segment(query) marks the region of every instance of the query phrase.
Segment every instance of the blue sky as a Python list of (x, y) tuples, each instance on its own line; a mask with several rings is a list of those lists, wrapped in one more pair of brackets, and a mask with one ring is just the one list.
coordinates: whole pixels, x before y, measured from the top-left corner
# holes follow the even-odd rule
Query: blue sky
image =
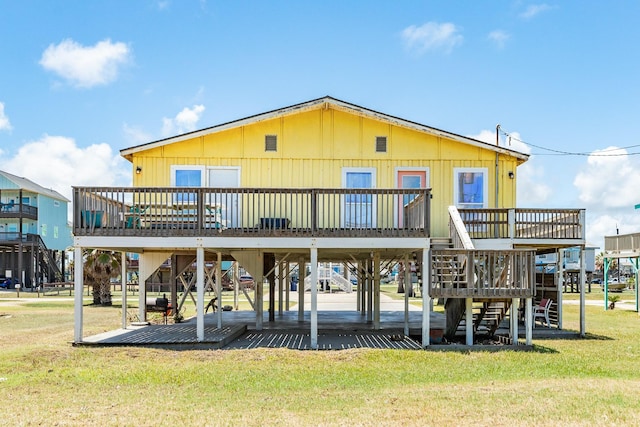
[(587, 208), (588, 241), (602, 246), (603, 235), (640, 231), (640, 212), (633, 209), (640, 200), (640, 141), (640, 57), (637, 53), (640, 36), (640, 1), (623, 1), (377, 1), (269, 2), (190, 0), (86, 1), (0, 0), (0, 168), (30, 179), (70, 197), (71, 185), (131, 185), (131, 166), (118, 156), (120, 149), (328, 95), (378, 111), (456, 133), (494, 142), (497, 123), (512, 137), (501, 136), (501, 143), (531, 154), (530, 160), (518, 169), (518, 206)]

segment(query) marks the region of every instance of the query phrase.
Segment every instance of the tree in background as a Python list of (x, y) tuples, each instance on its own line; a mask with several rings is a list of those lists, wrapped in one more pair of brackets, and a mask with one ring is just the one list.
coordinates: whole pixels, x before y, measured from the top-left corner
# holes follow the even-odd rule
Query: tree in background
[(111, 283), (111, 279), (119, 277), (121, 272), (119, 253), (94, 249), (86, 254), (84, 265), (84, 283), (92, 287), (93, 305), (99, 305), (108, 306), (112, 305)]

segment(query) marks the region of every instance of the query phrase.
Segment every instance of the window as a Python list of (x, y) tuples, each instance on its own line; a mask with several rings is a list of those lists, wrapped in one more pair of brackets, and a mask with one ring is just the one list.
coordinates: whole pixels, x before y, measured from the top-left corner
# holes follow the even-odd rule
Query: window
[[(171, 185), (175, 187), (202, 187), (204, 183), (204, 166), (173, 165), (171, 168)], [(196, 202), (196, 197), (195, 193), (183, 193), (175, 195), (174, 203), (187, 202)]]
[(276, 152), (277, 150), (277, 135), (265, 135), (265, 151), (271, 151)]
[(53, 201), (53, 206), (56, 207), (60, 207), (60, 202), (56, 200)]
[(343, 188), (364, 189), (363, 194), (351, 194), (345, 195), (343, 204), (342, 215), (342, 221), (343, 227), (352, 228), (371, 228), (376, 222), (376, 203), (371, 194), (366, 194), (366, 189), (375, 188), (376, 172), (375, 168), (343, 168)]
[(387, 151), (387, 137), (385, 136), (377, 136), (376, 139), (376, 152), (386, 153)]
[(487, 168), (454, 168), (454, 204), (460, 208), (483, 208), (487, 206)]

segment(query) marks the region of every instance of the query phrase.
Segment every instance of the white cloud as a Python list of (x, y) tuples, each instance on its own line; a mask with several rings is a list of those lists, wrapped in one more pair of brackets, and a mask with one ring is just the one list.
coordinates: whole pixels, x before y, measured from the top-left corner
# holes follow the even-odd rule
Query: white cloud
[(609, 147), (602, 150), (595, 150), (588, 158), (586, 167), (575, 176), (574, 183), (579, 193), (579, 200), (584, 203), (587, 207), (596, 211), (601, 211), (605, 209), (618, 209), (622, 210), (633, 209), (634, 205), (640, 203), (640, 194), (629, 189), (635, 189), (640, 187), (640, 162), (635, 158), (628, 156), (625, 149), (614, 147)]
[(528, 6), (525, 11), (520, 14), (520, 17), (526, 19), (531, 19), (543, 12), (547, 11), (552, 9), (553, 7), (547, 4), (534, 4)]
[(6, 162), (5, 170), (16, 175), (25, 177), (46, 188), (51, 188), (72, 201), (72, 186), (126, 186), (131, 185), (131, 171), (128, 162), (112, 151), (111, 147), (105, 143), (91, 145), (85, 148), (78, 147), (74, 139), (62, 136), (55, 136), (45, 135), (40, 139), (23, 145), (14, 157)]
[(143, 130), (137, 127), (131, 126), (126, 123), (123, 126), (123, 131), (125, 134), (127, 141), (132, 145), (137, 145), (149, 142), (153, 139), (153, 136), (149, 134)]
[(640, 185), (640, 159), (628, 155), (627, 150), (613, 146), (592, 152), (582, 170), (576, 174), (573, 183), (578, 192), (578, 199), (583, 203), (587, 213), (587, 242), (599, 245), (600, 251), (604, 250), (604, 236), (616, 235), (616, 228), (620, 234), (637, 233), (640, 229), (640, 211), (634, 209), (635, 205), (640, 203), (640, 194), (633, 190)]
[(487, 38), (491, 41), (500, 49), (504, 48), (505, 44), (509, 40), (511, 36), (507, 33), (501, 30), (495, 30), (491, 32), (490, 32)]
[(66, 39), (57, 45), (50, 45), (43, 53), (40, 64), (46, 69), (54, 72), (76, 87), (88, 88), (98, 85), (104, 85), (116, 80), (120, 67), (131, 60), (131, 50), (126, 44), (121, 42), (113, 43), (108, 39), (99, 42), (94, 46), (85, 47), (70, 39)]
[[(539, 207), (549, 201), (552, 194), (552, 188), (545, 183), (549, 181), (545, 177), (544, 168), (536, 166), (535, 158), (530, 157), (528, 161), (517, 167), (517, 183), (516, 194), (518, 207)], [(529, 146), (521, 142), (520, 134), (516, 132), (511, 132), (509, 137), (501, 133), (498, 140), (499, 146), (508, 148), (528, 155), (531, 151)], [(468, 137), (494, 145), (496, 144), (496, 130), (482, 130), (479, 134)]]
[(190, 132), (196, 129), (197, 122), (200, 120), (201, 116), (205, 109), (204, 105), (195, 105), (190, 109), (186, 107), (177, 114), (175, 118), (163, 118), (163, 126), (162, 133), (164, 137)]
[(0, 101), (0, 130), (11, 130), (12, 126), (9, 120), (4, 111), (4, 103)]
[(553, 194), (553, 188), (546, 183), (550, 182), (543, 167), (537, 166), (534, 158), (530, 158), (529, 160), (517, 168), (517, 185), (516, 189), (517, 207), (532, 207), (539, 208), (548, 202), (551, 198)]
[(428, 22), (419, 27), (413, 25), (406, 28), (402, 31), (402, 37), (407, 48), (415, 51), (420, 54), (429, 51), (433, 51), (440, 50), (449, 53), (455, 47), (463, 42), (463, 36), (459, 34), (458, 28), (453, 23), (446, 23)]

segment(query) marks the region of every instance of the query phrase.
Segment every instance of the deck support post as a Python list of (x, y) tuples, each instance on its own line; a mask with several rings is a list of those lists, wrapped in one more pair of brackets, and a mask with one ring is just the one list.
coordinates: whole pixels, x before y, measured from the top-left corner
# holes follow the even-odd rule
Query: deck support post
[(172, 254), (170, 260), (171, 260), (170, 275), (170, 301), (172, 308), (172, 314), (177, 315), (177, 310), (179, 306), (178, 302), (177, 281), (177, 256), (174, 254)]
[(260, 331), (263, 329), (264, 299), (264, 252), (260, 249), (256, 254), (257, 259), (255, 267), (256, 271), (256, 277), (254, 278), (255, 298), (256, 326), (256, 330)]
[[(430, 344), (430, 324), (431, 298), (429, 292), (429, 288), (432, 278), (431, 276), (432, 272), (430, 261), (431, 261), (431, 249), (424, 248), (423, 252), (421, 269), (423, 278), (421, 295), (422, 297), (422, 347), (427, 348)], [(408, 275), (409, 279), (408, 283), (411, 283), (411, 270), (408, 263), (405, 266), (405, 274)], [(405, 280), (405, 293), (407, 293), (407, 283)], [(408, 321), (406, 328), (408, 331)]]
[(82, 247), (75, 247), (74, 252), (74, 315), (75, 322), (74, 325), (74, 342), (78, 343), (82, 342), (83, 328), (83, 292), (84, 288), (83, 277), (83, 271), (84, 263), (82, 255)]
[(409, 317), (409, 298), (410, 292), (411, 275), (410, 268), (407, 268), (409, 259), (408, 254), (405, 254), (403, 258), (403, 263), (405, 267), (403, 272), (404, 274), (404, 336), (410, 336)]
[(318, 276), (318, 250), (314, 245), (310, 251), (310, 265), (311, 273), (310, 277), (311, 289), (311, 306), (310, 327), (311, 349), (318, 349), (318, 330), (317, 307), (317, 298)]
[(634, 270), (634, 279), (635, 301), (635, 308), (636, 312), (640, 312), (639, 305), (640, 302), (639, 295), (639, 261), (638, 257), (637, 257), (633, 259)]
[(144, 263), (148, 262), (144, 256), (140, 256), (139, 262), (138, 283), (138, 318), (139, 322), (147, 322), (146, 311), (146, 283), (147, 277), (143, 277), (141, 273), (142, 268)]
[[(565, 274), (564, 265), (564, 258), (565, 250), (560, 248), (558, 259), (559, 264), (558, 269), (559, 273), (558, 286), (558, 290), (556, 299), (557, 303), (557, 328), (562, 330), (562, 320), (563, 316), (562, 309), (563, 301), (564, 278)], [(582, 288), (584, 284), (583, 280), (579, 286)], [(581, 273), (581, 281), (584, 278)], [(581, 257), (585, 255), (582, 252)], [(582, 260), (581, 261), (581, 265), (583, 265)]]
[(527, 297), (525, 303), (525, 323), (526, 345), (532, 345), (532, 325), (533, 327), (532, 308), (533, 304), (532, 301), (532, 297)]
[(127, 329), (127, 271), (126, 256), (126, 252), (122, 251), (121, 254), (121, 291), (122, 295), (121, 299), (122, 311), (122, 329)]
[(297, 287), (298, 297), (298, 322), (304, 322), (304, 307), (305, 285), (305, 278), (306, 274), (305, 261), (303, 257), (300, 257), (298, 261), (298, 276), (299, 278)]
[[(585, 300), (586, 296), (585, 292), (586, 284), (586, 262), (585, 264), (586, 252), (582, 246), (580, 256), (580, 335), (583, 339), (586, 335), (586, 319)], [(562, 328), (561, 318), (560, 314), (559, 315), (559, 328)], [(558, 305), (558, 309), (561, 314), (561, 300)]]
[(291, 277), (290, 262), (287, 260), (285, 264), (285, 270), (286, 274), (285, 277), (285, 311), (289, 311), (290, 309), (290, 299), (291, 281)]
[(373, 295), (372, 288), (373, 290), (372, 267), (373, 263), (371, 258), (367, 258), (365, 261), (366, 271), (365, 287), (366, 297), (366, 317), (367, 323), (372, 323), (373, 319)]
[(234, 310), (238, 311), (239, 303), (239, 264), (236, 260), (233, 263), (233, 275), (232, 279), (234, 291)]
[(361, 315), (364, 316), (365, 312), (364, 305), (364, 277), (362, 273), (362, 264), (359, 260), (355, 263), (356, 271), (356, 292), (358, 293), (357, 300), (356, 304)]
[(196, 329), (197, 341), (200, 342), (204, 341), (204, 294), (205, 268), (204, 249), (201, 245), (196, 248), (196, 287), (197, 291), (196, 308)]
[(473, 345), (473, 304), (473, 298), (465, 298), (465, 316), (466, 345)]
[(217, 255), (216, 270), (215, 272), (216, 276), (216, 294), (218, 306), (217, 321), (217, 327), (222, 329), (222, 307), (223, 309), (222, 300), (222, 253), (217, 251)]
[(513, 346), (518, 346), (518, 320), (519, 302), (519, 298), (511, 298), (510, 316), (509, 314), (510, 322), (510, 333), (511, 341)]
[(284, 289), (283, 287), (285, 270), (283, 261), (276, 261), (276, 269), (278, 292), (278, 312), (279, 316), (283, 316), (283, 309)]
[(376, 251), (373, 255), (374, 274), (373, 283), (373, 294), (374, 302), (373, 311), (374, 309), (373, 318), (373, 324), (374, 330), (380, 330), (380, 253)]

